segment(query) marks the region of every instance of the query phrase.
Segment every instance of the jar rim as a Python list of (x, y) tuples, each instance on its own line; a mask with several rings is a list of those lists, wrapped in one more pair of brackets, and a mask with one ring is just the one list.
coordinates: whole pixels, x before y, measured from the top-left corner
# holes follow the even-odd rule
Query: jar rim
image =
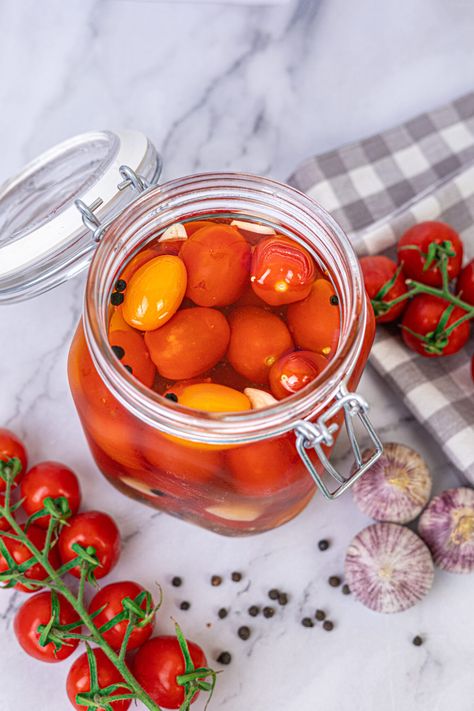
[[(329, 404), (352, 371), (362, 346), (367, 318), (367, 306), (362, 276), (357, 258), (347, 236), (330, 214), (310, 197), (290, 186), (272, 179), (244, 173), (214, 172), (195, 174), (172, 180), (145, 191), (113, 221), (95, 253), (87, 280), (84, 315), (84, 330), (91, 356), (100, 376), (110, 391), (127, 410), (144, 422), (168, 434), (201, 443), (220, 444), (236, 444), (256, 441), (280, 435), (292, 430), (298, 420), (308, 419), (321, 411)], [(244, 216), (270, 214), (281, 219), (280, 231), (286, 231), (294, 239), (296, 234), (312, 246), (323, 236), (329, 241), (328, 259), (334, 252), (343, 261), (343, 273), (338, 280), (331, 270), (339, 294), (344, 291), (341, 307), (341, 335), (335, 355), (321, 374), (300, 391), (269, 407), (237, 413), (212, 413), (189, 409), (167, 399), (143, 385), (123, 368), (112, 352), (107, 335), (107, 318), (110, 292), (119, 269), (129, 257), (146, 243), (146, 235), (165, 228), (187, 212), (198, 220), (206, 210), (215, 214), (224, 210), (227, 204), (227, 211)]]

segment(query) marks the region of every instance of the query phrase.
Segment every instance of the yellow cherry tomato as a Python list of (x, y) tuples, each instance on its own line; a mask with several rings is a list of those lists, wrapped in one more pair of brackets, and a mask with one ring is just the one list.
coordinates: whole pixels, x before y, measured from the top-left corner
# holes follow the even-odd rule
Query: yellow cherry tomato
[(129, 325), (143, 331), (155, 330), (166, 323), (178, 309), (183, 299), (187, 284), (187, 273), (184, 263), (179, 257), (172, 255), (161, 255), (149, 261), (138, 269), (131, 277), (126, 289), (122, 310), (123, 317)]
[(212, 412), (237, 412), (251, 409), (251, 404), (249, 398), (238, 390), (223, 385), (212, 383), (196, 383), (188, 386), (184, 388), (178, 399), (179, 404), (186, 407), (203, 411)]

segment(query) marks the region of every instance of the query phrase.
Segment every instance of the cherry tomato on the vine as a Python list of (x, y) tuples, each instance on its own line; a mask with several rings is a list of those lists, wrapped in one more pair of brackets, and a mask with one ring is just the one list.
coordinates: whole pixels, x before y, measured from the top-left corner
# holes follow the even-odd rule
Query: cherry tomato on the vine
[(340, 320), (339, 300), (334, 288), (330, 281), (320, 278), (313, 283), (310, 294), (302, 301), (289, 305), (287, 313), (288, 325), (297, 345), (303, 349), (318, 352), (329, 358), (333, 356), (339, 340)]
[(385, 255), (363, 257), (359, 260), (364, 279), (365, 288), (372, 304), (377, 322), (382, 323), (396, 320), (407, 306), (407, 300), (402, 301), (389, 308), (386, 306), (386, 302), (394, 300), (406, 293), (405, 275), (399, 266)]
[(305, 248), (293, 240), (282, 235), (276, 235), (260, 240), (253, 251), (251, 266), (251, 278), (252, 287), (256, 294), (269, 305), (275, 306), (292, 303), (303, 299), (309, 294), (316, 270), (314, 260)]
[[(89, 615), (103, 608), (101, 612), (94, 617), (94, 623), (97, 629), (111, 621), (114, 617), (123, 612), (123, 601), (126, 597), (133, 601), (146, 590), (137, 583), (130, 581), (121, 581), (107, 585), (99, 590), (93, 598), (89, 606)], [(110, 629), (102, 633), (104, 640), (115, 650), (120, 650), (128, 625), (128, 620), (123, 620)], [(139, 647), (149, 638), (153, 630), (153, 620), (144, 625), (135, 627), (130, 636), (127, 646), (127, 652)], [(141, 609), (146, 610), (146, 601), (144, 598), (140, 605)], [(150, 606), (153, 608), (153, 601)]]
[(320, 354), (309, 351), (300, 350), (285, 354), (276, 361), (270, 370), (269, 376), (270, 386), (273, 394), (277, 399), (281, 399), (295, 393), (300, 390), (316, 378), (324, 369), (328, 365), (328, 360)]
[[(10, 529), (10, 525), (5, 517), (4, 517), (0, 515), (0, 532), (4, 531), (8, 531)], [(5, 497), (4, 494), (0, 494), (0, 506), (4, 506), (5, 501)]]
[[(24, 446), (14, 433), (7, 429), (0, 428), (0, 461), (6, 462), (13, 458), (18, 458), (22, 465), (21, 472), (17, 475), (13, 484), (15, 488), (26, 472), (27, 462), (27, 454)], [(6, 487), (5, 481), (0, 476), (0, 492), (5, 491)]]
[(403, 267), (403, 271), (407, 277), (431, 286), (442, 286), (442, 275), (440, 264), (444, 254), (447, 259), (447, 273), (450, 280), (458, 276), (461, 269), (463, 254), (463, 244), (457, 232), (447, 224), (435, 221), (427, 221), (415, 225), (402, 235), (398, 244), (398, 258)]
[[(439, 297), (428, 294), (419, 294), (412, 299), (404, 315), (402, 322), (402, 336), (407, 346), (425, 357), (447, 356), (458, 352), (465, 344), (469, 338), (470, 328), (469, 321), (464, 321), (447, 335), (446, 330), (466, 314), (461, 308), (456, 307), (448, 313), (447, 310), (450, 306), (449, 302)], [(449, 315), (444, 326), (440, 327), (440, 320)]]
[(203, 307), (195, 307), (178, 311), (169, 322), (157, 330), (147, 332), (145, 336), (145, 343), (156, 366), (160, 375), (168, 379), (177, 380), (193, 378), (211, 368), (225, 355), (230, 337), (230, 329), (225, 316), (215, 309)]
[[(160, 636), (148, 640), (138, 651), (133, 662), (133, 672), (136, 679), (156, 704), (167, 709), (178, 709), (184, 701), (185, 695), (184, 687), (178, 684), (177, 677), (185, 673), (185, 664), (182, 652), (176, 637), (170, 636)], [(188, 641), (189, 652), (195, 668), (205, 668), (207, 664), (206, 658), (201, 648), (192, 642)], [(192, 701), (198, 697), (196, 693)]]
[(216, 306), (226, 306), (235, 302), (244, 290), (248, 279), (251, 253), (249, 245), (236, 228), (225, 224), (215, 224), (200, 229), (193, 233), (183, 245), (180, 255), (186, 266), (188, 277), (186, 296), (199, 306), (211, 307)]
[[(67, 639), (60, 649), (56, 649), (54, 643), (50, 642), (44, 646), (39, 644), (40, 637), (39, 626), (48, 624), (52, 616), (52, 592), (44, 591), (27, 599), (16, 613), (14, 620), (14, 631), (19, 644), (27, 654), (36, 659), (49, 663), (60, 662), (73, 654), (80, 641), (76, 639)], [(59, 608), (59, 625), (67, 625), (80, 621), (79, 615), (65, 598), (58, 595), (57, 599)], [(81, 625), (79, 624), (70, 631), (76, 634), (80, 632)]]
[[(76, 695), (90, 691), (91, 684), (90, 669), (87, 654), (84, 653), (74, 661), (67, 676), (66, 687), (67, 694), (73, 707), (79, 711), (85, 711), (86, 705), (80, 705), (76, 703)], [(104, 688), (116, 684), (121, 684), (124, 680), (119, 671), (100, 648), (94, 648), (93, 653), (96, 660), (98, 681), (99, 687)], [(127, 711), (132, 703), (131, 699), (127, 699), (114, 702), (109, 706), (115, 711)], [(123, 689), (117, 688), (116, 694), (125, 693), (129, 693), (125, 686)]]
[(459, 295), (461, 299), (469, 304), (474, 306), (474, 258), (463, 268), (459, 276), (456, 287), (456, 291)]
[[(98, 511), (87, 511), (73, 516), (62, 530), (59, 539), (59, 552), (62, 564), (67, 563), (77, 557), (77, 553), (72, 549), (72, 545), (76, 543), (85, 548), (92, 546), (100, 563), (94, 572), (96, 578), (101, 578), (108, 574), (118, 561), (120, 550), (120, 535), (116, 524), (108, 514)], [(68, 572), (75, 577), (80, 577), (80, 569), (78, 565)]]
[[(32, 554), (26, 545), (18, 541), (3, 536), (3, 541), (16, 564), (20, 565), (32, 559)], [(46, 535), (45, 530), (33, 524), (28, 529), (27, 535), (32, 544), (41, 552), (45, 543)], [(41, 581), (48, 577), (48, 573), (40, 562), (36, 562), (24, 572), (25, 577), (31, 580), (36, 580)], [(59, 560), (57, 547), (52, 547), (49, 552), (48, 559), (53, 568), (59, 567)], [(30, 589), (25, 585), (21, 583), (16, 583), (15, 588), (27, 593), (33, 593), (41, 589), (41, 584), (34, 589)], [(4, 556), (0, 553), (0, 572), (4, 572), (8, 570), (9, 566)]]
[(114, 353), (123, 366), (144, 385), (150, 388), (153, 384), (155, 375), (155, 367), (152, 361), (143, 337), (138, 332), (131, 330), (116, 330), (110, 333), (109, 338), (110, 345)]
[(264, 384), (268, 382), (270, 368), (281, 354), (293, 348), (293, 341), (285, 322), (275, 314), (262, 308), (254, 306), (243, 306), (233, 310), (229, 317), (231, 335), (227, 358), (235, 370), (251, 382)]
[[(22, 506), (29, 517), (43, 508), (43, 500), (48, 497), (55, 499), (61, 497), (67, 498), (72, 515), (78, 512), (81, 500), (81, 494), (78, 479), (72, 470), (61, 463), (50, 461), (46, 461), (36, 465), (27, 472), (21, 483), (21, 490)], [(35, 524), (43, 528), (47, 528), (49, 523), (49, 516), (45, 515), (35, 520)]]

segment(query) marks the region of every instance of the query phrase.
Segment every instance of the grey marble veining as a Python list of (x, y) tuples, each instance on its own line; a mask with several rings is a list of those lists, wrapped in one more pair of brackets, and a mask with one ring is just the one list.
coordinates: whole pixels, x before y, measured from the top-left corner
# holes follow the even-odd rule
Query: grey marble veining
[[(4, 178), (43, 149), (68, 136), (92, 128), (134, 127), (145, 131), (164, 154), (166, 178), (201, 170), (226, 169), (251, 171), (284, 179), (304, 157), (385, 127), (472, 88), (474, 57), (472, 50), (473, 5), (466, 1), (359, 0), (302, 0), (279, 7), (253, 7), (97, 0), (0, 2), (0, 178)], [(382, 617), (371, 613), (327, 584), (328, 575), (341, 573), (344, 550), (353, 534), (369, 522), (354, 509), (350, 496), (333, 505), (316, 498), (298, 519), (274, 532), (250, 539), (225, 540), (126, 500), (100, 479), (85, 444), (68, 390), (65, 371), (68, 347), (82, 308), (83, 277), (33, 301), (0, 309), (0, 330), (2, 334), (0, 424), (15, 428), (27, 441), (32, 461), (48, 458), (64, 460), (81, 475), (86, 506), (106, 509), (116, 516), (127, 544), (113, 579), (134, 577), (146, 586), (162, 581), (167, 596), (156, 629), (170, 631), (170, 615), (178, 616), (189, 636), (204, 645), (211, 659), (224, 648), (232, 652), (233, 662), (220, 677), (212, 709), (263, 711), (373, 711), (399, 709), (410, 711), (472, 711), (474, 690), (472, 668), (474, 579), (437, 573), (434, 590), (422, 604), (401, 615)], [(22, 595), (4, 592), (0, 596), (0, 711), (67, 709), (63, 688), (69, 662), (48, 669), (24, 655), (13, 640), (12, 617)], [(428, 457), (438, 490), (457, 480), (438, 449), (370, 369), (360, 388), (372, 404), (372, 417), (386, 441), (399, 440), (412, 445)], [(250, 603), (264, 604), (267, 590), (274, 584), (288, 591), (291, 602), (271, 620), (251, 619), (252, 637), (245, 643), (235, 635)], [(300, 618), (318, 607), (324, 608), (337, 626), (332, 633), (301, 627)], [(208, 577), (215, 572), (228, 578), (221, 588), (211, 588)], [(317, 551), (317, 540), (329, 536), (332, 546), (325, 554)], [(179, 592), (168, 584), (174, 573), (186, 580)], [(227, 576), (235, 568), (245, 573), (242, 583), (232, 583)], [(192, 601), (190, 612), (180, 613), (175, 605), (185, 597)], [(426, 644), (417, 649), (409, 642), (416, 633), (426, 636)], [(219, 621), (215, 613), (223, 604), (231, 609), (228, 618)]]

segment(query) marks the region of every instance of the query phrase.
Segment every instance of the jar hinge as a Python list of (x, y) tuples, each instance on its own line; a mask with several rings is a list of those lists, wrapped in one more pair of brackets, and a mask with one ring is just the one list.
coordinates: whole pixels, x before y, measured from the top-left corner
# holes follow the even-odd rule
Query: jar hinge
[[(348, 392), (345, 387), (341, 387), (332, 406), (321, 415), (315, 423), (304, 420), (299, 421), (295, 428), (297, 450), (313, 479), (326, 498), (332, 500), (341, 495), (361, 477), (377, 460), (383, 452), (383, 446), (367, 414), (369, 407), (367, 402), (358, 394)], [(357, 466), (354, 472), (348, 476), (342, 475), (331, 463), (325, 453), (323, 447), (331, 447), (334, 443), (334, 435), (340, 426), (332, 420), (342, 409), (346, 428)], [(358, 417), (369, 437), (370, 442), (374, 449), (374, 454), (364, 463), (354, 427), (353, 417)], [(334, 491), (330, 491), (312, 462), (308, 454), (310, 448), (314, 449), (324, 469), (339, 485)]]

